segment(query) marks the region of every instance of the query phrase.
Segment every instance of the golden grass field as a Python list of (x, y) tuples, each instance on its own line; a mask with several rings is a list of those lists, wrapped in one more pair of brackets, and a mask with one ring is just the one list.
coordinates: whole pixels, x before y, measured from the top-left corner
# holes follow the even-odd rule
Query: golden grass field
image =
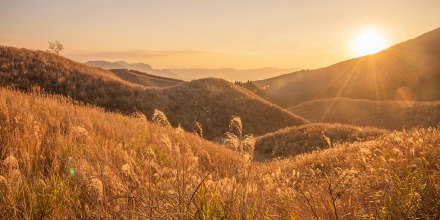
[(64, 97), (42, 94), (36, 88), (30, 95), (3, 87), (0, 91), (0, 157), (2, 161), (0, 172), (0, 212), (5, 219), (78, 218), (133, 219), (311, 219), (315, 218), (346, 219), (374, 218), (383, 219), (438, 219), (440, 211), (440, 130), (436, 128), (426, 128), (387, 133), (375, 139), (363, 142), (335, 144), (329, 148), (265, 163), (253, 162), (252, 137), (239, 132), (240, 126), (231, 125), (231, 142), (229, 147), (205, 141), (196, 134), (186, 132), (181, 129), (154, 123), (139, 113), (129, 116), (108, 112), (100, 108), (83, 104)]

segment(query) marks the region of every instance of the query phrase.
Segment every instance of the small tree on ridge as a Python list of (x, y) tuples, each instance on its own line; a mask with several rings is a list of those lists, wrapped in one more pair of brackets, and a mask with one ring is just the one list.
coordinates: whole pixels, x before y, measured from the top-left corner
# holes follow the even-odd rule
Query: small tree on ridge
[(58, 40), (51, 42), (52, 41), (47, 42), (49, 43), (48, 49), (48, 53), (49, 52), (56, 54), (58, 56), (60, 51), (64, 49), (63, 44), (59, 41)]

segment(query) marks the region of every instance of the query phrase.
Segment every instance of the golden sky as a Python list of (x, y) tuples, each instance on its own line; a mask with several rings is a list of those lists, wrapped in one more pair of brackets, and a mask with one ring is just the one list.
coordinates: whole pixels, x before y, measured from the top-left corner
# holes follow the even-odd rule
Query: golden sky
[(329, 65), (356, 56), (351, 49), (352, 43), (356, 35), (366, 29), (379, 30), (387, 39), (389, 45), (401, 42), (427, 32), (440, 26), (440, 0), (363, 0), (199, 0), (128, 0), (124, 1), (110, 0), (56, 0), (0, 0), (0, 44), (42, 50), (47, 49), (47, 41), (60, 40), (64, 45), (65, 50), (61, 54), (77, 61), (99, 60), (137, 62), (149, 63), (156, 68), (216, 68), (229, 67), (241, 69), (267, 67), (312, 69)]

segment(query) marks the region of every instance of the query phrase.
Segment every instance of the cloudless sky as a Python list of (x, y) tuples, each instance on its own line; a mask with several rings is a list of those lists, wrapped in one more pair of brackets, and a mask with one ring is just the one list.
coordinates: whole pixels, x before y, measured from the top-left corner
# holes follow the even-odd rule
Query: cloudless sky
[(77, 61), (98, 60), (141, 62), (149, 63), (157, 68), (192, 67), (216, 68), (221, 67), (246, 68), (272, 67), (287, 68), (316, 68), (354, 57), (350, 47), (356, 33), (369, 28), (380, 30), (388, 39), (390, 45), (404, 41), (440, 27), (440, 0), (300, 0), (118, 0), (0, 0), (0, 44), (4, 45), (44, 50), (47, 48), (47, 41), (59, 40), (64, 44), (65, 50), (61, 54)]

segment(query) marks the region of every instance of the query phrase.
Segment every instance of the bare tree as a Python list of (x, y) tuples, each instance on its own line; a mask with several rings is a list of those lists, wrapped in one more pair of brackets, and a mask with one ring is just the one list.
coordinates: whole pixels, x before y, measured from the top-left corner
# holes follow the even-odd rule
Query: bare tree
[(53, 53), (57, 55), (58, 56), (60, 51), (64, 49), (63, 44), (59, 42), (61, 41), (55, 40), (57, 41), (50, 42), (49, 40), (48, 44), (49, 43), (48, 51)]

